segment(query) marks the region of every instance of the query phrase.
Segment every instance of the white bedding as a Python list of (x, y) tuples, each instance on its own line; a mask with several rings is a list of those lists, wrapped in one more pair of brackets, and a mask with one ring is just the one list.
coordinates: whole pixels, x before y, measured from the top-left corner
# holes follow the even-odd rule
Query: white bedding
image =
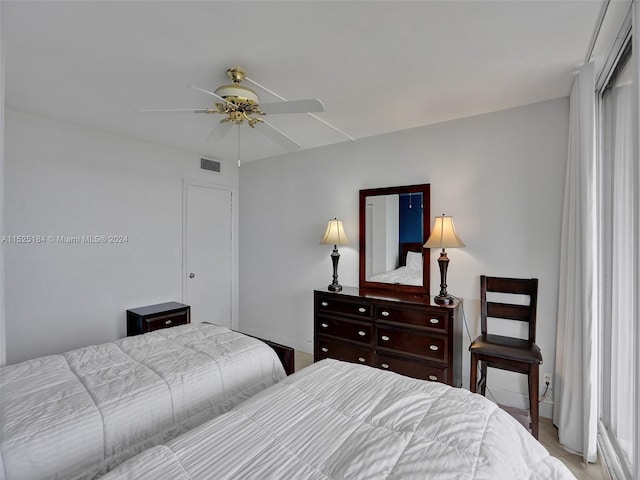
[(565, 466), (552, 456), (514, 419), (482, 396), (438, 383), (417, 380), (369, 367), (327, 359), (310, 366), (250, 399), (229, 412), (162, 446), (155, 447), (126, 462), (107, 475), (103, 480), (161, 480), (240, 479), (244, 480), (319, 479), (416, 479), (557, 480), (574, 478)]
[(422, 270), (417, 270), (406, 266), (403, 266), (396, 269), (378, 274), (374, 275), (367, 279), (368, 282), (376, 282), (408, 285), (421, 286), (423, 279)]
[(78, 349), (64, 354), (38, 358), (0, 369), (0, 479), (90, 479), (147, 448), (164, 442), (228, 410), (258, 392), (284, 378), (284, 370), (275, 352), (263, 342), (219, 326), (208, 324), (191, 324), (126, 338), (110, 343)]

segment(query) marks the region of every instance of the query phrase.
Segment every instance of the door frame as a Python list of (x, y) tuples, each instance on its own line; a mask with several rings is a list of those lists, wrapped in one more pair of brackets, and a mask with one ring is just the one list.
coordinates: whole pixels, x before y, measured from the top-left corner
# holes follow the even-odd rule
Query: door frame
[(239, 310), (239, 280), (238, 241), (239, 223), (237, 203), (237, 188), (230, 186), (186, 178), (183, 178), (182, 185), (182, 251), (181, 255), (182, 265), (182, 302), (186, 303), (187, 287), (187, 280), (188, 276), (186, 256), (187, 238), (187, 191), (189, 186), (194, 186), (226, 191), (230, 192), (231, 196), (231, 306), (231, 327), (234, 331), (239, 329), (239, 321), (237, 313)]

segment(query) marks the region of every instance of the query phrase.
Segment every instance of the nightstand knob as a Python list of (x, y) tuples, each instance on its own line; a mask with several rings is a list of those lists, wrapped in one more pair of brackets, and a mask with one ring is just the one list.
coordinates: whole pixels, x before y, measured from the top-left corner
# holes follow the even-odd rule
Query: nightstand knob
[(363, 363), (367, 360), (365, 358), (361, 357), (359, 357), (358, 360), (362, 363)]
[(328, 324), (324, 323), (322, 323), (321, 326), (323, 328), (328, 328)]
[(365, 336), (366, 334), (366, 332), (364, 331), (358, 331), (358, 334), (361, 336)]
[(382, 337), (381, 335), (381, 340), (384, 341), (388, 341), (391, 339), (388, 336), (384, 335)]
[(387, 311), (382, 311), (381, 314), (382, 316), (387, 317), (391, 314)]
[(327, 347), (323, 347), (321, 348), (322, 352), (326, 353), (328, 352), (328, 348)]
[(360, 313), (364, 313), (366, 312), (366, 308), (362, 307), (359, 307), (358, 310)]
[(435, 375), (429, 375), (429, 380), (435, 381), (437, 380), (437, 376)]
[(390, 366), (386, 363), (382, 363), (381, 366), (384, 369), (388, 369), (389, 367)]
[(172, 320), (166, 320), (165, 323), (165, 325), (170, 325), (172, 322)]
[(439, 323), (439, 319), (435, 318), (431, 318), (430, 321), (431, 324), (437, 324)]
[(430, 345), (430, 350), (434, 351), (438, 351), (439, 349), (440, 348), (436, 345)]
[(321, 302), (321, 306), (326, 307), (330, 304), (327, 303), (329, 302), (323, 301)]

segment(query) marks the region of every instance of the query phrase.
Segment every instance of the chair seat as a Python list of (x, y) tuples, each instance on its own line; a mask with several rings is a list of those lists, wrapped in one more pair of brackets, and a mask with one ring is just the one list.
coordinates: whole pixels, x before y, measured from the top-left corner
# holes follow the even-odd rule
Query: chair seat
[(497, 335), (488, 334), (477, 337), (470, 345), (469, 351), (476, 354), (490, 356), (515, 361), (536, 364), (542, 364), (543, 359), (539, 348), (536, 344), (525, 339), (514, 338)]

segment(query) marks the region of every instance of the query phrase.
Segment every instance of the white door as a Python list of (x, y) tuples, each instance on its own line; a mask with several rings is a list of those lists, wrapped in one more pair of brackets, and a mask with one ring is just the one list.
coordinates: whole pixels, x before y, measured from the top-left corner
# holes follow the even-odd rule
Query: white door
[(231, 328), (232, 282), (232, 192), (224, 189), (185, 183), (184, 203), (185, 221), (184, 249), (185, 303), (191, 306), (191, 323), (200, 323), (206, 321)]

